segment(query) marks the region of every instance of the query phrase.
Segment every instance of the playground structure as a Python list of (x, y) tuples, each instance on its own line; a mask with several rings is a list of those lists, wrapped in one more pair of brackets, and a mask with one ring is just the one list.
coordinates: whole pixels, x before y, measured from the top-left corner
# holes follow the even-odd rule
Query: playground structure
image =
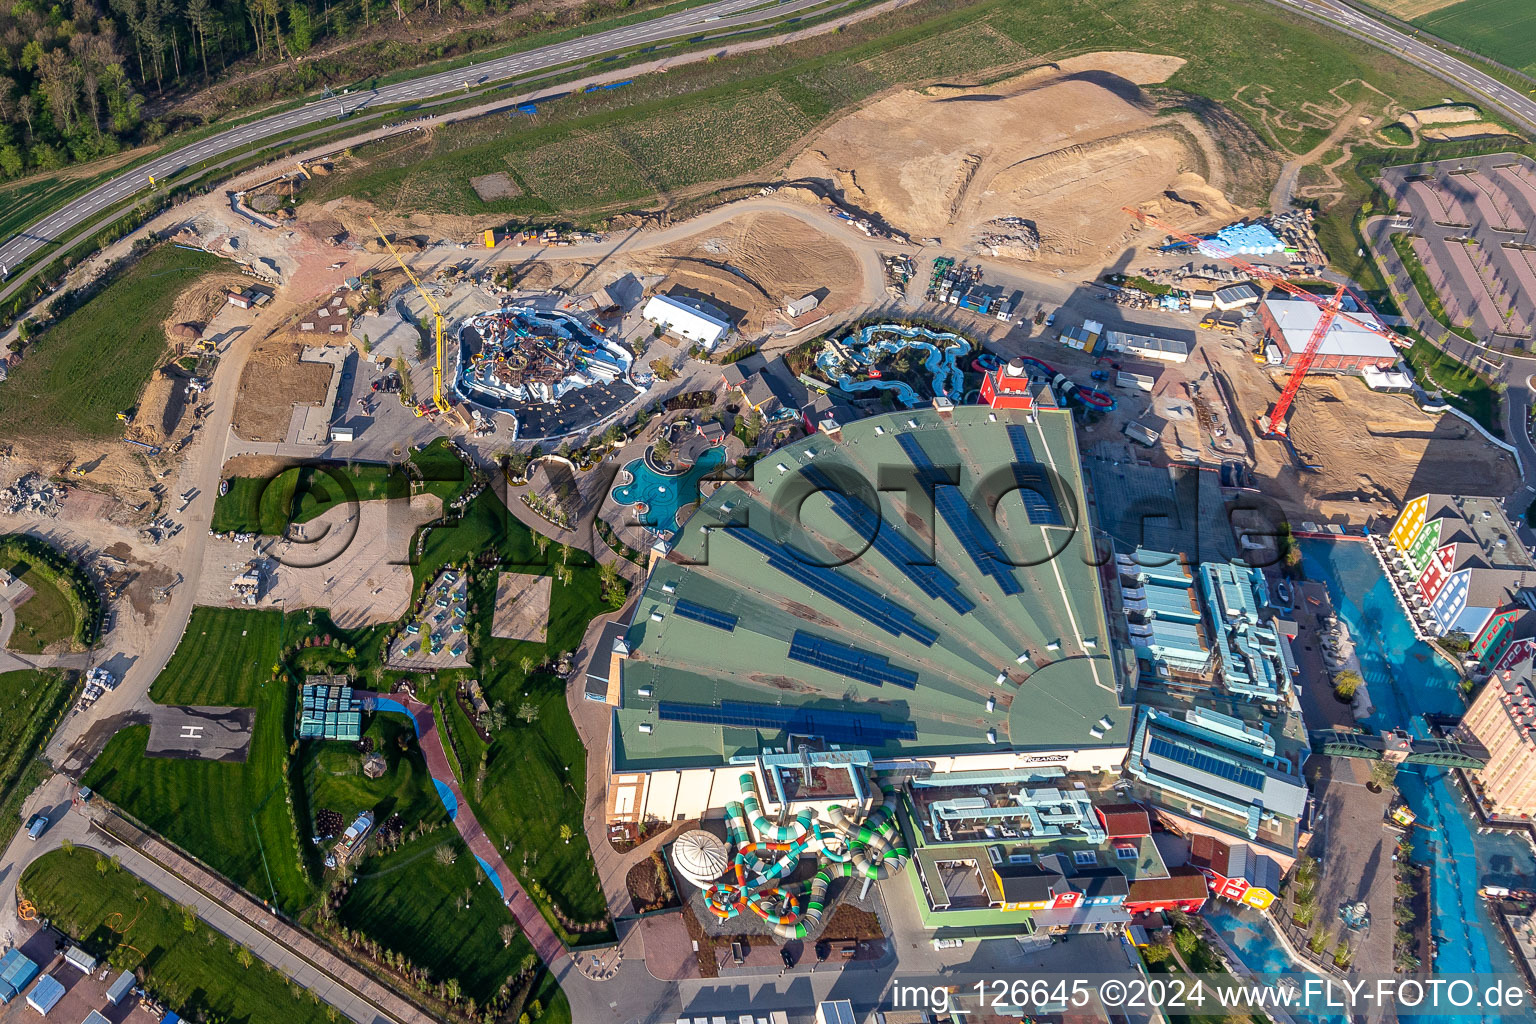
[[(959, 357), (972, 349), (972, 343), (959, 335), (891, 324), (879, 324), (865, 327), (840, 342), (830, 340), (816, 360), (816, 367), (828, 380), (847, 393), (872, 390), (889, 390), (904, 407), (915, 408), (928, 402), (913, 387), (903, 381), (880, 379), (874, 365), (883, 357), (892, 357), (908, 347), (925, 351), (924, 369), (930, 374), (933, 397), (944, 397), (957, 404), (963, 399), (963, 372), (958, 363)], [(864, 379), (855, 379), (849, 370), (866, 373)], [(942, 349), (936, 342), (944, 342)]]
[[(1017, 357), (1027, 366), (1042, 374), (1051, 384), (1063, 402), (1074, 401), (1086, 407), (1108, 412), (1116, 409), (1116, 399), (1104, 391), (1076, 383), (1065, 375), (1041, 360), (1026, 356)], [(973, 369), (983, 373), (991, 372), (1002, 365), (1002, 360), (988, 353), (981, 353), (973, 363)]]
[(595, 384), (628, 379), (633, 358), (624, 349), (595, 335), (579, 318), (558, 310), (541, 310), (527, 305), (471, 315), (459, 328), (460, 361), (459, 388), (477, 402), (498, 409), (508, 409), (522, 403), (555, 402), (569, 392)]
[[(829, 886), (834, 877), (863, 878), (866, 890), (871, 882), (891, 877), (903, 869), (910, 855), (897, 831), (895, 816), (899, 795), (894, 785), (870, 773), (869, 780), (883, 793), (883, 802), (861, 821), (854, 821), (839, 804), (828, 807), (826, 828), (807, 807), (788, 823), (771, 823), (758, 802), (753, 774), (741, 775), (742, 801), (727, 804), (727, 845), (734, 850), (730, 871), (734, 881), (716, 881), (704, 890), (705, 906), (724, 921), (749, 911), (763, 920), (777, 938), (806, 939), (819, 931)], [(804, 856), (815, 857), (817, 870), (810, 879), (800, 882), (788, 881)]]

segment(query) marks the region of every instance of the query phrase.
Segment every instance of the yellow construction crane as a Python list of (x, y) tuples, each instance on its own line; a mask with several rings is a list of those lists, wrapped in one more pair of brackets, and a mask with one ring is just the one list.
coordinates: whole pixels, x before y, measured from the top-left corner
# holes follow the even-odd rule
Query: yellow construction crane
[(443, 387), (444, 348), (443, 335), (443, 315), (440, 307), (433, 297), (427, 292), (419, 280), (391, 244), (375, 220), (370, 219), (382, 243), (408, 277), (435, 316), (435, 362), (433, 374), (433, 404), (439, 412), (446, 414), (450, 412), (450, 408), (444, 396)]

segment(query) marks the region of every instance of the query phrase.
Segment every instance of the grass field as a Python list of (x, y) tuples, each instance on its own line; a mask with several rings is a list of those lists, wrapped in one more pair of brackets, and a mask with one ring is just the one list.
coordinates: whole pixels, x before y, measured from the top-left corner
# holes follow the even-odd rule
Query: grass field
[[(378, 462), (293, 466), (270, 478), (232, 478), (228, 492), (217, 497), (211, 527), (218, 532), (229, 531), (281, 535), (290, 523), (306, 523), (338, 505), (361, 501), (410, 497), (412, 480), (404, 471)], [(465, 465), (442, 438), (409, 456), (422, 480), (422, 492), (435, 494), (447, 504), (470, 483)]]
[(1412, 19), (1412, 24), (1449, 42), (1481, 54), (1527, 74), (1536, 74), (1536, 6), (1528, 0), (1464, 0)]
[[(285, 621), (281, 612), (196, 607), (179, 648), (151, 688), (150, 697), (158, 703), (251, 706), (258, 710), (247, 762), (223, 763), (144, 757), (148, 726), (134, 726), (115, 735), (83, 780), (125, 810), (251, 892), (292, 912), (306, 906), (314, 892), (301, 860), (300, 841), (285, 795), (288, 783), (284, 770), (289, 740), (292, 693), (289, 685), (270, 679), (282, 644)], [(295, 614), (286, 623), (290, 638), (298, 632), (305, 618)]]
[[(929, 0), (833, 34), (646, 77), (620, 91), (588, 94), (545, 105), (535, 117), (488, 117), (441, 128), (427, 139), (403, 138), (356, 149), (360, 163), (312, 186), (307, 198), (320, 203), (342, 195), (360, 195), (389, 210), (598, 220), (602, 214), (764, 169), (825, 118), (897, 83), (987, 76), (990, 69), (1006, 69), (1098, 49), (1131, 49), (1182, 55), (1189, 61), (1170, 81), (1168, 87), (1221, 101), (1270, 141), (1302, 151), (1321, 139), (1328, 129), (1293, 118), (1274, 128), (1253, 108), (1232, 101), (1240, 89), (1262, 86), (1273, 109), (1290, 113), (1306, 102), (1331, 105), (1328, 89), (1362, 77), (1407, 106), (1437, 101), (1446, 88), (1407, 65), (1264, 5), (1230, 0), (1195, 6), (1176, 0), (1040, 0), (1027, 5), (997, 0), (958, 5)], [(469, 187), (470, 177), (509, 171), (523, 194), (485, 203)]]
[(1497, 436), (1503, 436), (1503, 426), (1499, 419), (1499, 396), (1484, 378), (1469, 367), (1442, 352), (1426, 339), (1420, 337), (1405, 352), (1405, 357), (1424, 386), (1441, 390), (1447, 402), (1464, 412)]
[[(465, 995), (484, 1005), (510, 976), (516, 975), (532, 948), (521, 934), (505, 945), (499, 934), (500, 927), (511, 922), (510, 916), (455, 832), (444, 828), (402, 846), (399, 850), (371, 859), (364, 864), (340, 908), (339, 921), (344, 926), (358, 930), (428, 970), (433, 978), (457, 977)], [(446, 844), (457, 855), (450, 866), (436, 860), (436, 850)]]
[(331, 1019), (322, 1005), (258, 961), (245, 968), (229, 941), (198, 920), (189, 931), (177, 906), (124, 870), (98, 871), (96, 854), (83, 850), (44, 854), (22, 874), (20, 886), (44, 917), (117, 969), (135, 969), (158, 998), (187, 1020), (218, 1020), (248, 1024), (324, 1024)]
[(202, 274), (233, 265), (205, 253), (181, 249), (167, 244), (152, 250), (87, 303), (58, 322), (37, 340), (0, 390), (0, 437), (21, 438), (46, 434), (52, 436), (112, 437), (122, 431), (116, 413), (134, 406), (149, 377), (168, 349), (162, 322), (170, 315), (175, 297)]
[[(379, 823), (398, 813), (408, 828), (420, 821), (445, 822), (446, 813), (432, 783), (413, 730), (402, 715), (374, 715), (364, 733), (389, 763), (389, 772), (379, 779), (369, 779), (361, 771), (362, 758), (352, 743), (309, 742), (302, 745), (298, 757), (311, 814), (325, 808), (339, 812), (348, 823), (363, 811), (373, 810)], [(402, 752), (397, 741), (403, 737), (408, 741), (408, 749)]]
[(77, 626), (75, 613), (58, 580), (50, 573), (24, 559), (0, 558), (0, 568), (18, 578), (33, 590), (31, 596), (15, 609), (15, 628), (7, 645), (9, 649), (25, 654), (38, 654), (51, 644), (69, 639), (75, 634)]
[(20, 808), (24, 799), (41, 779), (50, 773), (41, 755), (59, 722), (68, 708), (76, 689), (77, 676), (58, 670), (24, 670), (0, 674), (0, 844), (8, 843), (21, 823)]
[[(538, 880), (574, 920), (596, 920), (606, 910), (581, 823), (585, 797), (585, 752), (565, 704), (564, 683), (557, 677), (537, 670), (526, 676), (520, 663), (526, 655), (536, 665), (578, 646), (590, 619), (605, 611), (595, 565), (585, 553), (571, 552), (572, 582), (553, 580), (547, 642), (542, 644), (489, 637), (489, 622), (494, 605), (494, 574), (483, 574), (469, 600), (479, 607), (481, 646), (476, 670), (489, 700), (504, 702), (509, 722), (490, 743), (483, 800), (475, 798), (472, 783), (464, 786), (480, 823), (498, 843), (514, 843), (507, 862), (526, 879)], [(528, 528), (511, 516), (495, 495), (488, 491), (471, 503), (458, 527), (433, 530), (416, 573), (419, 581), (430, 579), (441, 565), (492, 547), (524, 573), (553, 572), (561, 557), (555, 544), (541, 557)], [(453, 735), (464, 770), (473, 774), (485, 746), (453, 706)], [(534, 723), (522, 722), (515, 713), (525, 701), (538, 711)], [(559, 838), (559, 825), (569, 824), (575, 833), (569, 845)]]

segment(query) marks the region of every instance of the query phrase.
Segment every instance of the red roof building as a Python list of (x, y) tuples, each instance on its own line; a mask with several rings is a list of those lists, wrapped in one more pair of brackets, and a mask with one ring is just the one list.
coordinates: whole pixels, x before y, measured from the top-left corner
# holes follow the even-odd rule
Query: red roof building
[(1126, 912), (1134, 915), (1177, 910), (1195, 914), (1201, 910), (1208, 897), (1206, 876), (1197, 868), (1188, 865), (1170, 868), (1168, 877), (1142, 879), (1131, 882), (1123, 905)]
[(1094, 809), (1103, 827), (1108, 838), (1139, 838), (1151, 835), (1151, 829), (1149, 815), (1141, 805), (1134, 803), (1096, 805)]

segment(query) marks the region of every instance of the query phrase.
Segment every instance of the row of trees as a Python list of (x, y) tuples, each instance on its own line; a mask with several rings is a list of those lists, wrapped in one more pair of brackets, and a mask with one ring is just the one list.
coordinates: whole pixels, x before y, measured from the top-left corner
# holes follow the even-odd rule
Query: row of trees
[[(168, 131), (238, 109), (472, 50), (560, 25), (587, 22), (650, 0), (589, 0), (557, 11), (535, 10), (488, 25), (488, 19), (526, 5), (520, 0), (63, 0), (0, 0), (0, 178), (11, 178), (112, 154), (127, 146), (157, 141)], [(195, 103), (182, 104), (198, 91), (222, 81), (219, 89)], [(405, 37), (428, 26), (447, 28), (426, 39)], [(281, 64), (256, 76), (241, 73)]]

